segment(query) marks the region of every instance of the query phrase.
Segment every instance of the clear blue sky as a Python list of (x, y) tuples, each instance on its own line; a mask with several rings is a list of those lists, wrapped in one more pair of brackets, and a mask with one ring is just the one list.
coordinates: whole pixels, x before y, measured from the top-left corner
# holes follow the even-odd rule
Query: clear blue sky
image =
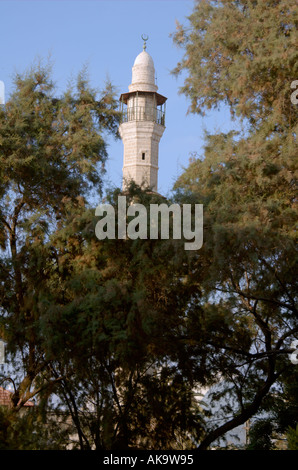
[[(147, 50), (154, 60), (159, 92), (167, 97), (166, 129), (160, 143), (159, 166), (159, 191), (166, 196), (183, 167), (187, 165), (191, 151), (201, 151), (204, 129), (227, 131), (231, 126), (228, 112), (213, 112), (205, 118), (186, 114), (189, 104), (184, 96), (177, 93), (183, 82), (183, 77), (177, 79), (170, 73), (182, 56), (182, 51), (175, 46), (170, 36), (175, 30), (177, 20), (182, 23), (187, 22), (186, 17), (191, 13), (194, 4), (193, 0), (92, 0), (12, 1), (0, 1), (0, 13), (1, 23), (0, 34), (1, 44), (0, 67), (0, 79), (5, 83), (6, 100), (12, 90), (12, 79), (15, 72), (23, 72), (41, 58), (46, 62), (49, 56), (53, 67), (53, 75), (57, 85), (58, 94), (64, 89), (69, 79), (76, 76), (83, 66), (87, 64), (91, 85), (101, 90), (108, 76), (120, 94), (126, 92), (131, 81), (131, 70), (135, 58), (142, 50), (141, 34), (148, 34)], [(109, 159), (107, 165), (106, 185), (121, 186), (123, 150), (122, 140), (109, 139)]]

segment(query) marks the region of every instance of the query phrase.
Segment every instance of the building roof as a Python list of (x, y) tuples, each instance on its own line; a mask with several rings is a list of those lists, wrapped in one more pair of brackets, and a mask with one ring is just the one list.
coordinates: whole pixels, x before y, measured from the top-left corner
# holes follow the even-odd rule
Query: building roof
[(136, 58), (133, 65), (132, 70), (132, 81), (129, 87), (129, 91), (131, 92), (139, 90), (141, 91), (156, 92), (158, 88), (155, 82), (155, 72), (154, 63), (152, 57), (144, 49)]
[[(127, 104), (128, 98), (133, 95), (136, 95), (136, 93), (143, 94), (149, 93), (152, 94), (152, 92), (145, 91), (139, 90), (137, 90), (133, 92), (122, 93), (119, 99), (119, 101), (121, 101), (126, 104)], [(160, 105), (165, 103), (167, 99), (167, 98), (162, 95), (158, 93), (154, 92), (154, 94), (156, 98), (156, 105)]]
[[(10, 407), (12, 406), (12, 402), (11, 398), (13, 394), (9, 391), (5, 389), (2, 387), (0, 387), (0, 406), (6, 406)], [(30, 407), (34, 406), (34, 402), (30, 401), (27, 401), (23, 406)]]
[(136, 65), (140, 65), (144, 67), (154, 68), (154, 63), (152, 58), (149, 53), (144, 50), (140, 53), (139, 53), (134, 62), (134, 66)]
[(121, 94), (120, 101), (126, 104), (129, 97), (137, 93), (141, 94), (152, 93), (155, 95), (156, 105), (160, 105), (164, 104), (167, 98), (157, 92), (158, 88), (155, 82), (155, 69), (153, 60), (149, 53), (144, 50), (138, 54), (134, 62), (132, 69), (132, 80), (129, 86), (129, 92)]

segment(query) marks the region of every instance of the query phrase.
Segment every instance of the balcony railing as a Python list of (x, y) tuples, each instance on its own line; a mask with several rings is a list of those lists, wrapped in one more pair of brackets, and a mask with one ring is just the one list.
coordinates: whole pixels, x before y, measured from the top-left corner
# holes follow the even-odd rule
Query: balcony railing
[(160, 125), (165, 126), (165, 113), (163, 110), (156, 108), (150, 108), (138, 106), (128, 107), (122, 111), (122, 122), (137, 121), (148, 121), (155, 122)]

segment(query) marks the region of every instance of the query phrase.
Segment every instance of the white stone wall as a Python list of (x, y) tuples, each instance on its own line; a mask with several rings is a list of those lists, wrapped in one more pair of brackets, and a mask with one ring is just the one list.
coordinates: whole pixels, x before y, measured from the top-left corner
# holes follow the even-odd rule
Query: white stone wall
[[(119, 132), (123, 142), (124, 148), (123, 171), (123, 189), (125, 189), (127, 182), (132, 178), (138, 185), (149, 184), (155, 192), (158, 187), (158, 163), (159, 141), (164, 131), (164, 127), (152, 121), (131, 121), (122, 123), (119, 128)], [(143, 160), (143, 154), (145, 154), (145, 158)]]
[(136, 58), (132, 70), (132, 82), (129, 88), (130, 95), (128, 96), (127, 105), (127, 121), (122, 123), (119, 128), (119, 132), (123, 142), (124, 147), (123, 168), (123, 189), (127, 188), (127, 184), (132, 179), (140, 186), (144, 185), (151, 186), (154, 191), (158, 191), (158, 164), (159, 142), (165, 128), (161, 125), (155, 122), (157, 117), (156, 104), (156, 92), (158, 88), (155, 82), (155, 70), (153, 61), (150, 55), (146, 51), (142, 51)]

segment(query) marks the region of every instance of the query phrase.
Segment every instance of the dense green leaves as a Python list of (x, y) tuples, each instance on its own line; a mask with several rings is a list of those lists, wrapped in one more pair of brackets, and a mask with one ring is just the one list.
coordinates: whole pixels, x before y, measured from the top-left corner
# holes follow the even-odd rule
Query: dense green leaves
[[(110, 84), (98, 100), (82, 74), (78, 79), (76, 91), (69, 90), (57, 99), (48, 69), (37, 68), (23, 77), (17, 75), (15, 92), (0, 113), (0, 245), (2, 249), (0, 278), (1, 314), (0, 333), (7, 343), (7, 352), (12, 370), (9, 379), (15, 386), (12, 410), (0, 416), (4, 447), (9, 449), (18, 431), (25, 439), (14, 444), (18, 448), (40, 448), (49, 434), (55, 439), (57, 449), (65, 446), (64, 434), (53, 437), (51, 423), (64, 418), (63, 431), (76, 436), (73, 445), (82, 449), (121, 449), (131, 447), (151, 449), (191, 449), (199, 441), (199, 449), (215, 448), (225, 435), (240, 425), (251, 422), (250, 449), (276, 449), (276, 438), (287, 435), (292, 449), (296, 447), (297, 405), (297, 366), (290, 362), (291, 342), (298, 335), (297, 315), (296, 184), (297, 168), (296, 158), (297, 108), (290, 100), (291, 82), (297, 74), (294, 44), (297, 23), (293, 1), (215, 1), (196, 1), (188, 27), (179, 26), (174, 39), (184, 48), (185, 55), (175, 72), (187, 71), (183, 91), (189, 99), (192, 113), (201, 113), (225, 103), (247, 126), (242, 132), (207, 134), (202, 155), (195, 155), (175, 185), (172, 203), (204, 204), (204, 244), (199, 251), (185, 251), (183, 240), (98, 240), (95, 235), (95, 210), (87, 202), (90, 188), (101, 191), (103, 168), (106, 158), (105, 132), (117, 134), (118, 115)], [(29, 429), (37, 430), (38, 438), (30, 442), (17, 413), (29, 398), (36, 399), (36, 423), (28, 418)], [(170, 202), (132, 184), (127, 193), (127, 206), (137, 201), (148, 208), (151, 203)], [(120, 189), (105, 197), (116, 208)]]
[(229, 105), (232, 113), (249, 120), (252, 126), (266, 123), (267, 130), (273, 130), (275, 126), (287, 126), (294, 123), (296, 111), (290, 101), (291, 90), (290, 85), (297, 75), (297, 52), (296, 45), (297, 12), (295, 0), (265, 1), (267, 2), (246, 0), (213, 2), (206, 0), (197, 0), (193, 12), (189, 18), (190, 27), (179, 25), (174, 40), (185, 49), (185, 55), (174, 72), (178, 73), (184, 69), (189, 72), (181, 91), (190, 98), (192, 112), (201, 112), (225, 102)]
[[(295, 186), (297, 174), (296, 142), (297, 130), (297, 107), (290, 101), (291, 83), (297, 73), (296, 51), (294, 45), (297, 22), (294, 2), (264, 2), (237, 1), (225, 2), (198, 1), (189, 19), (190, 29), (179, 25), (174, 40), (184, 48), (185, 56), (174, 72), (187, 71), (187, 76), (181, 91), (191, 99), (191, 112), (200, 113), (223, 104), (228, 104), (233, 115), (237, 115), (248, 124), (246, 131), (223, 134), (207, 135), (203, 154), (195, 157), (176, 183), (179, 199), (183, 200), (187, 195), (204, 204), (204, 247), (194, 258), (194, 265), (190, 275), (190, 282), (197, 282), (203, 294), (199, 307), (195, 304), (191, 306), (189, 336), (194, 330), (198, 361), (212, 353), (214, 359), (207, 364), (214, 376), (219, 373), (234, 406), (225, 415), (232, 415), (231, 419), (223, 418), (223, 424), (208, 431), (200, 447), (204, 449), (226, 432), (243, 423), (260, 410), (267, 395), (278, 392), (274, 385), (280, 379), (282, 384), (285, 376), (293, 366), (286, 355), (290, 342), (297, 334), (297, 286), (295, 276), (297, 270), (296, 229), (297, 212)], [(204, 335), (199, 335), (197, 324), (204, 325)], [(272, 446), (269, 434), (268, 441), (260, 446)]]
[(16, 75), (14, 92), (0, 111), (0, 206), (1, 246), (3, 250), (0, 260), (1, 335), (7, 344), (7, 354), (13, 365), (12, 375), (15, 381), (15, 392), (13, 396), (14, 410), (18, 411), (28, 399), (55, 383), (57, 379), (52, 377), (49, 369), (51, 350), (46, 348), (43, 312), (47, 299), (44, 295), (48, 283), (53, 283), (54, 248), (48, 243), (53, 232), (64, 225), (67, 212), (71, 211), (73, 218), (78, 208), (83, 208), (90, 189), (96, 189), (97, 194), (101, 192), (104, 164), (107, 156), (105, 138), (105, 132), (116, 133), (119, 114), (116, 110), (117, 104), (109, 84), (100, 97), (90, 88), (83, 73), (78, 77), (76, 91), (68, 90), (57, 99), (49, 68), (38, 66), (22, 76)]

